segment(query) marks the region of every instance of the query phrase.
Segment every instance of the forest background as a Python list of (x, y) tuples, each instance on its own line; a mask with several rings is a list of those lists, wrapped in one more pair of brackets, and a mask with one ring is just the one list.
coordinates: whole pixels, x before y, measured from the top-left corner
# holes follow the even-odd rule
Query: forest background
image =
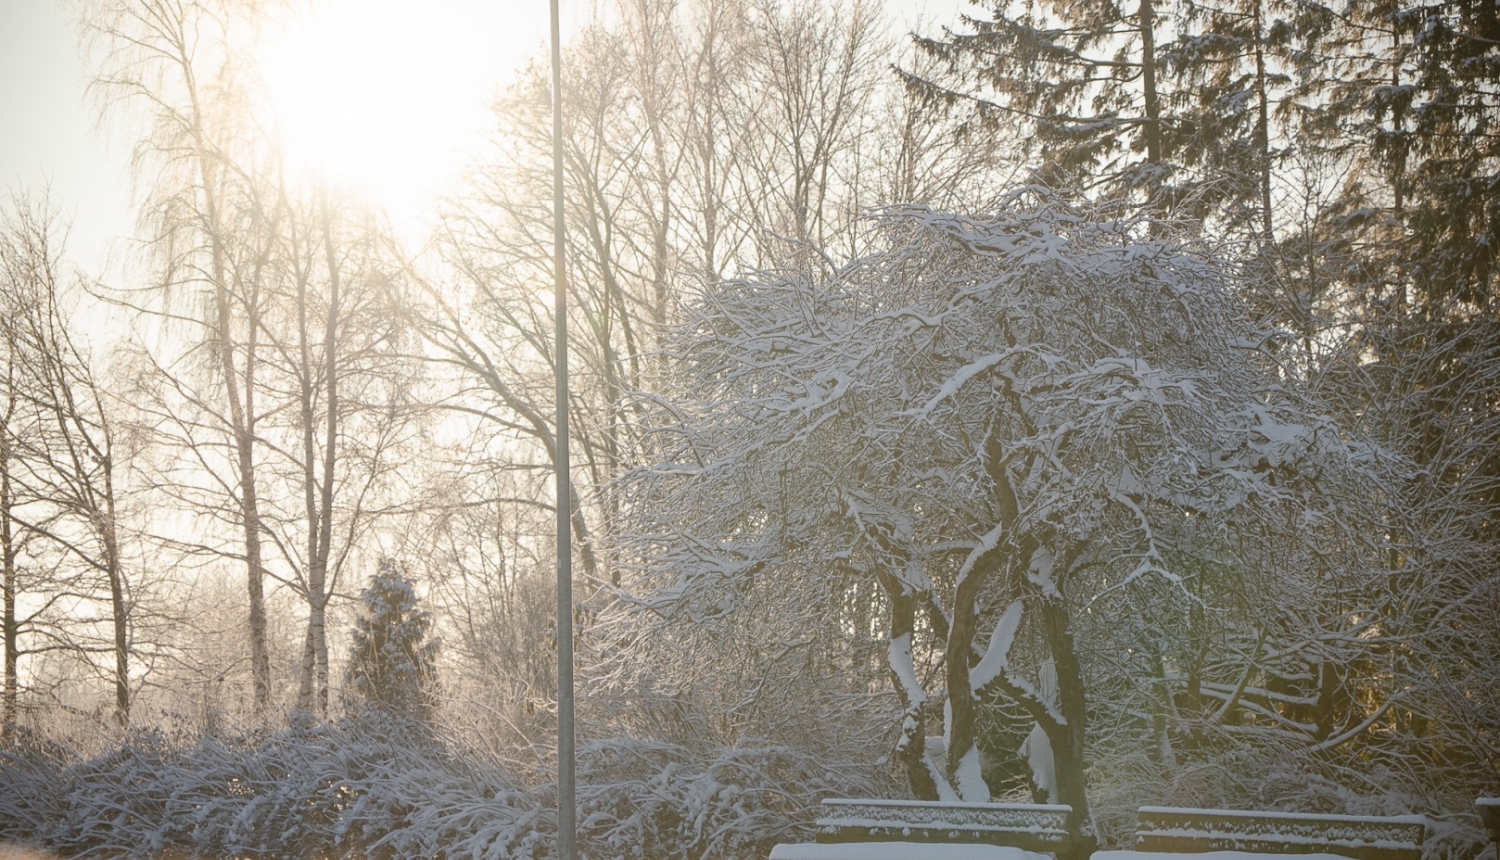
[[(990, 3), (908, 35), (875, 3), (627, 0), (599, 7), (564, 45), (564, 178), (568, 234), (582, 843), (590, 856), (753, 856), (806, 830), (818, 798), (832, 794), (1069, 801), (1080, 837), (1120, 845), (1140, 803), (1430, 816), (1430, 856), (1474, 856), (1483, 844), (1471, 800), (1500, 789), (1500, 545), (1500, 321), (1498, 317), (1500, 16), (1489, 2), (1323, 4), (1270, 0)], [(0, 835), (62, 850), (298, 857), (316, 851), (544, 857), (550, 850), (554, 702), (550, 95), (543, 67), (529, 64), (493, 98), (491, 133), (420, 235), (284, 145), (258, 45), (308, 12), (298, 4), (231, 0), (90, 0), (74, 6), (100, 118), (131, 147), (138, 229), (118, 272), (90, 272), (67, 261), (64, 224), (41, 189), (11, 189), (0, 228), (0, 558), (3, 562)]]

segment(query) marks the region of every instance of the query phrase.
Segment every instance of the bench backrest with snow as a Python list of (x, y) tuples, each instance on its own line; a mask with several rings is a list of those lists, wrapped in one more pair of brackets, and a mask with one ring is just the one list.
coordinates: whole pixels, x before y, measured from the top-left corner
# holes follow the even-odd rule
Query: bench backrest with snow
[(1143, 807), (1139, 809), (1135, 850), (1141, 852), (1193, 853), (1224, 850), (1283, 854), (1326, 853), (1364, 860), (1420, 860), (1427, 822), (1420, 816), (1378, 817), (1251, 811)]
[(1067, 805), (1012, 804), (860, 799), (825, 799), (817, 822), (816, 838), (818, 843), (906, 842), (984, 844), (1041, 852), (1056, 852), (1065, 845), (1067, 838), (1066, 821), (1072, 809)]
[(1500, 847), (1500, 797), (1481, 797), (1475, 801), (1481, 815), (1483, 825), (1491, 842)]

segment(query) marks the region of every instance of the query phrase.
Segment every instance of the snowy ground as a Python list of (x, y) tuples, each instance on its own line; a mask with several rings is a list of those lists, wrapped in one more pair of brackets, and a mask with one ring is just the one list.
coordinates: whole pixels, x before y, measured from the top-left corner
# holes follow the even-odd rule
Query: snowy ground
[[(781, 844), (774, 847), (769, 860), (1051, 860), (1051, 855), (994, 845), (896, 842), (860, 842), (833, 844), (815, 843)], [(1341, 856), (1323, 853), (1291, 854), (1224, 851), (1193, 853), (1174, 853), (1107, 850), (1095, 852), (1091, 860), (1349, 860)]]
[(1050, 860), (1050, 855), (1008, 847), (978, 844), (923, 843), (904, 842), (858, 842), (832, 844), (816, 843), (782, 844), (773, 847), (769, 860), (915, 860), (919, 858), (923, 860)]
[(1257, 853), (1238, 851), (1222, 851), (1191, 853), (1145, 852), (1114, 850), (1096, 851), (1090, 860), (1348, 860), (1348, 858), (1337, 855), (1322, 853), (1287, 854), (1283, 853)]

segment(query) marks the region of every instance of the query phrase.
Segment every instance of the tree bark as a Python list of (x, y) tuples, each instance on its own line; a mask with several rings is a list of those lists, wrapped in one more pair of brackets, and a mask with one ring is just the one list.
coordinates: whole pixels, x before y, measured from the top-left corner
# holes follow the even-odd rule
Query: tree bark
[[(131, 694), (129, 672), (129, 622), (130, 608), (127, 598), (115, 524), (115, 507), (111, 475), (106, 471), (106, 514), (99, 525), (105, 553), (105, 567), (109, 586), (115, 662), (115, 720), (120, 725), (128, 725), (130, 721)], [(113, 467), (106, 464), (107, 471)]]
[(1154, 15), (1153, 0), (1140, 0), (1138, 25), (1142, 44), (1142, 78), (1144, 93), (1144, 107), (1146, 119), (1145, 136), (1148, 163), (1155, 165), (1162, 162), (1160, 113), (1156, 82)]
[[(1029, 710), (1045, 734), (1052, 750), (1057, 795), (1049, 800), (1072, 807), (1068, 821), (1069, 845), (1058, 853), (1058, 860), (1085, 860), (1097, 846), (1086, 792), (1085, 761), (1086, 696), (1080, 664), (1069, 627), (1068, 609), (1056, 581), (1046, 588), (1020, 570), (1015, 571), (1017, 582), (1028, 582), (1039, 597), (1045, 639), (1051, 654), (1057, 678), (1059, 721), (1043, 703), (1027, 702), (1019, 689), (1007, 691)], [(1020, 503), (1006, 467), (1007, 460), (998, 433), (992, 432), (985, 442), (985, 469), (994, 485), (997, 509), (1007, 534), (1012, 533), (1020, 521)], [(1044, 547), (1035, 534), (1028, 532), (1020, 537), (1017, 557), (1029, 566)], [(1064, 560), (1061, 569), (1066, 573), (1076, 557), (1076, 550)], [(1014, 391), (1007, 389), (1006, 395), (1024, 415)], [(1009, 685), (1003, 672), (999, 682)]]
[(307, 284), (310, 271), (298, 279), (298, 306), (303, 448), (303, 475), (305, 514), (307, 519), (308, 565), (306, 583), (309, 614), (299, 689), (299, 707), (326, 716), (328, 711), (328, 657), (326, 635), (326, 611), (329, 587), (328, 581), (339, 430), (339, 371), (338, 327), (340, 315), (341, 270), (333, 236), (331, 216), (325, 200), (320, 201), (321, 243), (328, 276), (328, 304), (324, 321), (322, 367), (324, 410), (323, 422), (324, 436), (320, 459), (315, 440), (317, 421), (313, 362), (308, 325), (309, 298)]
[(997, 548), (977, 558), (966, 576), (961, 579), (956, 590), (946, 649), (946, 677), (951, 720), (947, 736), (947, 767), (951, 781), (964, 801), (988, 801), (987, 791), (985, 797), (969, 796), (976, 788), (970, 785), (968, 794), (958, 778), (963, 757), (977, 753), (977, 727), (978, 701), (971, 689), (970, 671), (977, 628), (977, 604), (981, 589), (995, 565), (994, 556), (1000, 554)]
[[(891, 604), (890, 617), (889, 655), (892, 682), (902, 706), (902, 727), (896, 750), (914, 799), (938, 801), (939, 794), (935, 779), (929, 769), (925, 757), (926, 730), (923, 709), (925, 697), (920, 691), (907, 689), (907, 678), (902, 673), (912, 670), (911, 652), (915, 639), (915, 624), (918, 599), (897, 577), (888, 572), (882, 572), (879, 578)], [(901, 638), (905, 637), (904, 653)], [(914, 670), (909, 678), (915, 681)], [(897, 665), (904, 658), (905, 665)]]
[(1273, 223), (1271, 205), (1271, 162), (1269, 142), (1269, 111), (1263, 18), (1264, 13), (1262, 0), (1253, 0), (1254, 6), (1256, 95), (1258, 112), (1255, 135), (1261, 215), (1261, 229), (1263, 241), (1268, 248), (1274, 242)]
[(17, 550), (12, 519), (12, 507), (15, 499), (11, 473), (13, 456), (11, 438), (16, 410), (14, 351), (13, 339), (8, 338), (7, 373), (6, 408), (3, 422), (0, 426), (0, 586), (3, 590), (3, 606), (0, 610), (0, 631), (3, 635), (4, 661), (3, 692), (0, 697), (0, 738), (10, 738), (16, 725), (18, 695), (18, 627), (16, 613), (17, 583)]
[(1086, 701), (1081, 668), (1069, 627), (1068, 610), (1060, 594), (1042, 596), (1041, 609), (1044, 632), (1056, 669), (1059, 707), (1064, 723), (1051, 722), (1043, 725), (1053, 752), (1057, 792), (1056, 802), (1072, 807), (1068, 823), (1070, 843), (1066, 851), (1059, 852), (1057, 860), (1085, 860), (1097, 847), (1087, 798), (1085, 770), (1086, 718)]
[(233, 318), (227, 270), (224, 232), (220, 217), (214, 151), (207, 139), (190, 58), (184, 55), (177, 58), (191, 98), (195, 156), (202, 190), (206, 231), (210, 245), (211, 283), (218, 340), (217, 358), (226, 389), (240, 490), (238, 504), (245, 545), (249, 630), (254, 710), (263, 716), (270, 707), (270, 674), (263, 587), (264, 573), (254, 454), (255, 434), (254, 392), (255, 334), (259, 327), (253, 302), (246, 302), (248, 347), (245, 362), (243, 399), (234, 355)]

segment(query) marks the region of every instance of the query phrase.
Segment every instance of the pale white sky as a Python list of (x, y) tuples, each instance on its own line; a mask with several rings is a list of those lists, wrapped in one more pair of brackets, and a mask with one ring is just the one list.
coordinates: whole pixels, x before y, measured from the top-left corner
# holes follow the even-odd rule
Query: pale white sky
[(108, 236), (129, 231), (132, 222), (125, 174), (126, 154), (120, 146), (109, 152), (101, 136), (93, 133), (92, 113), (84, 105), (85, 70), (76, 50), (76, 40), (67, 14), (55, 0), (0, 0), (0, 190), (49, 189), (52, 201), (73, 224), (69, 245), (73, 259), (96, 272), (103, 265)]
[[(380, 174), (385, 164), (400, 164), (403, 181), (379, 192), (395, 220), (415, 218), (426, 201), (451, 175), (483, 121), (486, 96), (527, 57), (544, 49), (548, 19), (547, 0), (322, 0), (320, 17), (306, 26), (316, 40), (336, 42), (337, 58), (315, 56), (297, 40), (268, 47), (285, 71), (271, 86), (281, 89), (288, 135), (322, 135), (334, 146), (345, 140), (384, 141), (358, 159), (311, 165), (357, 184), (361, 175)], [(69, 4), (55, 0), (0, 0), (0, 189), (49, 188), (52, 202), (72, 224), (68, 256), (89, 271), (103, 273), (112, 251), (117, 259), (125, 250), (120, 239), (132, 233), (127, 142), (94, 129), (93, 110), (84, 100), (88, 70), (79, 55)], [(886, 0), (895, 20), (908, 28), (921, 17), (928, 32), (955, 19), (967, 0)], [(564, 31), (591, 14), (595, 0), (563, 0)], [(310, 160), (328, 160), (316, 146), (306, 146)], [(309, 77), (323, 81), (321, 89), (301, 86)]]

